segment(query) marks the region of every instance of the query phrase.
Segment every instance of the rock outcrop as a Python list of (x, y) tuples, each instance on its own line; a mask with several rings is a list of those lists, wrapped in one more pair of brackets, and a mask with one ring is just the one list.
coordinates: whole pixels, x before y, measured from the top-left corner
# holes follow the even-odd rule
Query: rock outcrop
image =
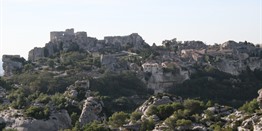
[(2, 59), (3, 63), (3, 69), (5, 72), (4, 71), (4, 76), (12, 76), (15, 72), (19, 72), (23, 67), (23, 64), (25, 61), (26, 60), (18, 55), (3, 55)]
[(71, 127), (71, 119), (69, 116), (69, 115), (66, 110), (56, 111), (57, 112), (52, 112), (48, 120), (40, 120), (23, 116), (23, 114), (21, 110), (11, 109), (8, 110), (5, 110), (0, 112), (0, 121), (1, 125), (5, 125), (5, 128), (8, 129), (15, 129), (19, 131), (57, 131), (61, 129), (67, 129)]
[(259, 96), (258, 95), (257, 100), (259, 104), (260, 109), (262, 109), (262, 90), (261, 88), (258, 92)]
[(64, 94), (67, 98), (68, 102), (72, 104), (70, 105), (76, 105), (76, 107), (79, 102), (75, 101), (77, 100), (79, 95), (80, 95), (80, 92), (83, 92), (81, 93), (85, 92), (84, 96), (86, 97), (90, 97), (89, 96), (90, 89), (89, 91), (90, 84), (90, 81), (88, 80), (78, 80), (72, 85), (70, 85), (64, 93)]
[(141, 114), (143, 114), (141, 118), (144, 118), (149, 119), (150, 117), (147, 112), (148, 112), (150, 106), (157, 106), (167, 104), (174, 102), (181, 102), (182, 100), (182, 98), (180, 97), (176, 97), (165, 95), (161, 96), (163, 95), (158, 95), (160, 96), (153, 96), (151, 97), (142, 104), (136, 111), (141, 112), (143, 113)]
[(114, 36), (106, 37), (104, 38), (106, 46), (107, 45), (112, 45), (117, 48), (125, 48), (130, 47), (128, 48), (132, 47), (136, 50), (139, 50), (143, 48), (147, 45), (143, 39), (140, 35), (136, 33), (132, 33), (131, 35), (125, 36)]
[(84, 125), (95, 120), (102, 121), (104, 119), (102, 115), (101, 114), (103, 107), (103, 103), (95, 98), (93, 97), (88, 97), (84, 102), (84, 103), (81, 115), (80, 116), (79, 121), (81, 125)]

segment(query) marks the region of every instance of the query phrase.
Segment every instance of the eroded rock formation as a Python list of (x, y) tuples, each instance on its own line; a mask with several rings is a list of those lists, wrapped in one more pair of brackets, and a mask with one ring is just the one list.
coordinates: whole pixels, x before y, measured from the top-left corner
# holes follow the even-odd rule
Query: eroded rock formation
[(100, 113), (102, 112), (103, 104), (102, 102), (97, 99), (93, 97), (88, 97), (84, 102), (84, 103), (83, 107), (82, 112), (79, 119), (80, 124), (82, 125), (86, 124), (95, 120), (99, 120), (98, 121), (103, 120), (103, 118)]
[(61, 129), (67, 129), (71, 127), (71, 119), (69, 116), (69, 115), (66, 110), (52, 112), (48, 120), (40, 120), (32, 118), (28, 118), (24, 116), (21, 110), (11, 109), (8, 110), (5, 110), (0, 112), (0, 123), (6, 125), (6, 129), (15, 129), (19, 131), (57, 131)]

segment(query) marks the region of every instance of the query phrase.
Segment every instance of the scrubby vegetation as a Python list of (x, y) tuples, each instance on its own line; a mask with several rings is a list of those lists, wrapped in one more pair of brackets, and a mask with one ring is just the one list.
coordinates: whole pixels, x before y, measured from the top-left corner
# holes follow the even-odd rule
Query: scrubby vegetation
[(153, 90), (147, 89), (145, 84), (132, 73), (124, 73), (122, 74), (108, 74), (100, 78), (91, 80), (91, 90), (94, 91), (98, 92), (99, 97), (102, 99), (105, 104), (105, 108), (106, 108), (108, 114), (112, 114), (113, 112), (122, 111), (130, 112), (134, 110), (141, 103), (136, 101), (133, 97), (137, 97), (141, 99), (147, 99), (148, 96), (153, 94)]
[[(236, 127), (227, 127), (223, 114), (219, 114), (216, 108), (223, 108), (224, 110), (233, 109), (227, 106), (219, 106), (219, 104), (228, 105), (232, 106), (249, 115), (253, 113), (260, 114), (258, 103), (255, 98), (257, 97), (257, 92), (262, 86), (262, 70), (256, 70), (252, 71), (248, 68), (237, 76), (220, 71), (209, 64), (221, 61), (219, 57), (204, 55), (202, 59), (186, 68), (178, 64), (170, 59), (171, 63), (166, 65), (162, 70), (164, 74), (177, 75), (181, 70), (185, 71), (188, 70), (190, 74), (190, 79), (169, 88), (165, 97), (176, 96), (182, 96), (183, 100), (181, 98), (177, 101), (159, 105), (151, 103), (147, 109), (142, 111), (137, 108), (150, 96), (154, 94), (153, 90), (149, 89), (146, 84), (150, 81), (154, 73), (150, 72), (146, 73), (139, 69), (132, 70), (131, 68), (140, 68), (141, 64), (152, 60), (159, 59), (158, 64), (164, 55), (178, 54), (178, 47), (171, 47), (170, 43), (165, 45), (152, 48), (147, 46), (142, 50), (133, 50), (128, 43), (124, 49), (131, 51), (128, 54), (118, 59), (118, 66), (113, 64), (108, 67), (101, 62), (100, 57), (87, 51), (82, 50), (77, 46), (71, 44), (70, 51), (61, 51), (49, 57), (40, 58), (34, 62), (26, 61), (22, 59), (17, 60), (23, 63), (23, 68), (15, 71), (13, 76), (4, 78), (0, 76), (0, 86), (7, 92), (1, 101), (0, 110), (8, 109), (8, 107), (21, 110), (25, 117), (47, 120), (53, 111), (60, 111), (65, 109), (68, 113), (71, 119), (72, 128), (65, 131), (107, 131), (121, 127), (125, 127), (128, 122), (138, 126), (138, 130), (142, 131), (153, 130), (158, 124), (162, 124), (166, 126), (167, 130), (173, 130), (178, 127), (185, 130), (192, 125), (197, 124), (208, 127), (208, 130), (236, 130)], [(101, 108), (103, 112), (99, 114), (107, 117), (100, 121), (93, 121), (84, 125), (79, 120), (86, 98), (90, 96), (94, 97), (97, 101), (102, 101)], [(88, 88), (75, 87), (75, 81), (88, 80)], [(107, 48), (99, 50), (101, 54), (106, 55), (120, 50)], [(1, 122), (0, 131), (7, 125)], [(156, 98), (165, 96), (162, 94), (158, 94)], [(93, 108), (95, 113), (99, 108)], [(127, 65), (133, 63), (133, 67)], [(123, 70), (118, 68), (122, 67), (123, 64)], [(9, 100), (4, 103), (5, 99)], [(202, 61), (204, 64), (198, 63)]]
[(193, 74), (191, 76), (190, 80), (188, 80), (183, 83), (178, 85), (173, 88), (169, 88), (169, 92), (183, 97), (184, 98), (198, 98), (204, 100), (211, 100), (218, 103), (228, 105), (235, 107), (240, 107), (244, 103), (253, 99), (257, 97), (257, 92), (262, 86), (262, 71), (258, 70), (252, 71), (248, 69), (242, 72), (239, 76), (235, 76), (219, 71), (215, 69), (210, 69), (204, 68), (202, 71), (201, 68), (197, 68), (197, 71)]

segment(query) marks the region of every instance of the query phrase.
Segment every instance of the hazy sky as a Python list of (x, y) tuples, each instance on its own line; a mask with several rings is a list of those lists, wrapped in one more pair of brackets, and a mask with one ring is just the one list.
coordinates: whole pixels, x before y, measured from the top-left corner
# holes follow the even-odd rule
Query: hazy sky
[(28, 51), (34, 47), (43, 47), (49, 40), (49, 32), (64, 30), (67, 28), (75, 28), (76, 31), (86, 31), (89, 36), (96, 37), (101, 40), (104, 36), (121, 35), (127, 35), (135, 32), (140, 34), (148, 44), (156, 43), (161, 44), (162, 40), (176, 38), (181, 41), (188, 40), (201, 40), (208, 44), (221, 43), (228, 40), (243, 41), (247, 40), (255, 44), (262, 43), (261, 36), (261, 10), (262, 0), (1, 0), (1, 50), (0, 55), (5, 54), (19, 54), (27, 59)]

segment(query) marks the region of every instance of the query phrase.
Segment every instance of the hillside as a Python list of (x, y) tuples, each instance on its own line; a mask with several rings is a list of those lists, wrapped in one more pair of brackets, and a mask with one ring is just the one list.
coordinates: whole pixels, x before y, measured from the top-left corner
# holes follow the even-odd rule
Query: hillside
[(0, 129), (33, 130), (57, 130), (61, 129), (74, 130), (188, 130), (221, 130), (252, 129), (257, 130), (261, 129), (260, 124), (261, 113), (258, 102), (254, 99), (258, 96), (257, 92), (262, 86), (262, 47), (248, 42), (242, 42), (228, 41), (222, 44), (208, 45), (200, 41), (190, 41), (164, 40), (161, 46), (149, 46), (138, 33), (134, 33), (124, 36), (108, 36), (101, 40), (89, 36), (84, 32), (74, 32), (74, 28), (63, 31), (54, 31), (50, 33), (50, 41), (43, 47), (35, 47), (29, 52), (28, 61), (18, 55), (3, 55), (2, 59), (3, 63), (4, 75), (0, 80), (0, 97), (1, 103), (0, 110)]

